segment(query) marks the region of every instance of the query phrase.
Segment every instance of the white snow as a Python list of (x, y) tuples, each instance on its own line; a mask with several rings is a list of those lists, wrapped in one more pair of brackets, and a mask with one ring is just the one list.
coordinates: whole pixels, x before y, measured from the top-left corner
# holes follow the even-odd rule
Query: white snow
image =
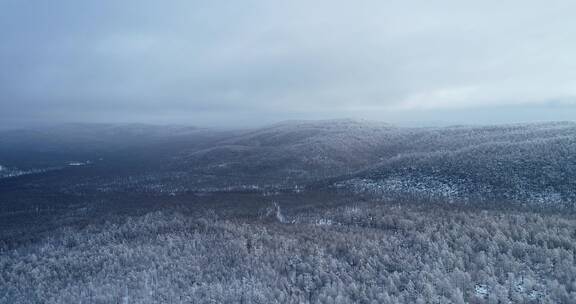
[(475, 290), (474, 292), (477, 297), (483, 298), (487, 298), (489, 294), (488, 288), (487, 285), (482, 284), (478, 284), (475, 286)]
[[(531, 289), (526, 289), (526, 287), (522, 285), (519, 281), (514, 288), (516, 292), (526, 295), (530, 300), (536, 300), (544, 297), (546, 294), (545, 292), (530, 288)], [(476, 284), (474, 289), (474, 293), (476, 297), (480, 298), (487, 299), (490, 294), (490, 291), (488, 286), (484, 284)]]
[(330, 219), (321, 218), (323, 219), (319, 219), (316, 223), (317, 226), (332, 225), (333, 223), (334, 222)]
[(275, 215), (277, 220), (281, 223), (286, 223), (286, 219), (285, 218), (282, 214), (281, 212), (280, 205), (276, 202), (274, 202), (274, 205), (276, 209)]

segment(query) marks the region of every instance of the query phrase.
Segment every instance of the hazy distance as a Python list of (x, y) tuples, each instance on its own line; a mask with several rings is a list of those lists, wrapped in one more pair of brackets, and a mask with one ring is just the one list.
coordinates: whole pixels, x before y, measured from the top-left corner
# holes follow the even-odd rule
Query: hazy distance
[(289, 119), (325, 119), (345, 117), (384, 121), (399, 124), (475, 124), (565, 120), (574, 120), (576, 116), (576, 24), (573, 17), (576, 2), (570, 0), (532, 1), (517, 0), (469, 2), (450, 0), (432, 1), (302, 1), (169, 1), (31, 1), (3, 0), (0, 4), (0, 127), (67, 122), (134, 122), (225, 127), (257, 126)]

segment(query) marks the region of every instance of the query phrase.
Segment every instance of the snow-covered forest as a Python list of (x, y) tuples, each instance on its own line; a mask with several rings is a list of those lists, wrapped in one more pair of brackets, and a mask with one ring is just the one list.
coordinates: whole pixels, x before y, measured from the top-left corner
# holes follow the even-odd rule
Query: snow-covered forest
[(178, 211), (158, 212), (75, 228), (63, 228), (36, 243), (0, 252), (0, 303), (572, 303), (576, 302), (575, 219), (559, 215), (501, 211), (455, 210), (370, 202), (284, 214), (282, 223), (273, 215), (250, 219), (224, 217), (217, 211), (187, 213)]
[(45, 130), (0, 132), (0, 303), (462, 303), (576, 303), (576, 125), (572, 123), (551, 123), (486, 127), (407, 128), (361, 121), (341, 120), (320, 122), (288, 122), (254, 130), (218, 131), (186, 127), (120, 126), (71, 126)]
[(264, 1), (44, 0), (0, 0), (0, 304), (576, 304), (576, 0), (528, 1), (519, 0), (361, 1), (313, 0)]

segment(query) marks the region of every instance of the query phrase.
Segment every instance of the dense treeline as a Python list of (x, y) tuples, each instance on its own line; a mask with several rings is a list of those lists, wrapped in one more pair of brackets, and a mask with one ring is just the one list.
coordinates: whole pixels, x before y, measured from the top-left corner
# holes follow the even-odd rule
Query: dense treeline
[[(5, 178), (0, 179), (0, 303), (576, 303), (576, 220), (574, 216), (576, 196), (576, 124), (558, 123), (488, 127), (404, 128), (354, 121), (290, 122), (252, 131), (213, 133), (195, 129), (177, 128), (176, 136), (164, 137), (175, 130), (160, 131), (149, 140), (145, 128), (103, 129), (113, 144), (131, 137), (121, 149), (112, 144), (98, 153), (70, 152), (51, 141), (29, 150), (27, 138), (11, 137), (17, 145), (0, 145), (0, 161)], [(82, 142), (95, 143), (89, 127), (69, 139), (82, 135)], [(55, 170), (33, 171), (55, 165)], [(49, 150), (60, 156), (37, 152)]]
[[(43, 190), (81, 196), (93, 194), (135, 192), (163, 195), (174, 195), (190, 192), (255, 191), (272, 191), (354, 180), (368, 180), (351, 188), (365, 192), (383, 193), (390, 200), (439, 199), (458, 202), (493, 202), (531, 205), (540, 208), (573, 209), (576, 193), (576, 124), (567, 122), (489, 126), (458, 126), (438, 128), (406, 128), (355, 120), (333, 120), (329, 121), (288, 122), (253, 130), (222, 132), (183, 127), (135, 126), (105, 126), (63, 127), (41, 132), (0, 132), (0, 165), (5, 167), (0, 176), (0, 200), (6, 190), (22, 193), (32, 190)], [(101, 147), (88, 153), (81, 153), (85, 147)], [(69, 166), (71, 160), (83, 162), (83, 166)], [(56, 145), (60, 141), (75, 145), (63, 145)], [(21, 182), (7, 181), (18, 177)]]
[(425, 153), (409, 153), (387, 160), (377, 167), (354, 175), (336, 184), (337, 186), (349, 188), (356, 192), (374, 194), (385, 199), (428, 200), (467, 203), (493, 203), (523, 205), (538, 209), (546, 208), (575, 210), (576, 195), (576, 135), (562, 135), (545, 138), (534, 138), (517, 135), (520, 139), (477, 144), (454, 150), (447, 149)]
[(360, 203), (350, 206), (282, 213), (280, 206), (273, 206), (258, 219), (223, 217), (213, 212), (196, 215), (174, 212), (157, 212), (116, 222), (94, 224), (84, 228), (65, 228), (38, 243), (0, 253), (0, 303), (511, 303), (576, 303), (576, 219), (568, 216), (507, 211), (453, 211), (417, 206), (402, 206), (390, 204)]

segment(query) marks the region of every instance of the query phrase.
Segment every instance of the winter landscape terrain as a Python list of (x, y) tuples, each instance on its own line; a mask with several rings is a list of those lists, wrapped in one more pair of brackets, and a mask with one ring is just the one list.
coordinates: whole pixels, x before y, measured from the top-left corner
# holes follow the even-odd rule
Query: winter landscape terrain
[(325, 121), (290, 121), (256, 129), (223, 130), (178, 126), (73, 124), (0, 131), (0, 303), (576, 303), (576, 124), (568, 122), (426, 128), (411, 128), (360, 120), (333, 120)]
[(77, 0), (36, 1), (0, 0), (0, 304), (357, 304), (576, 304), (576, 1), (346, 0), (231, 1)]

